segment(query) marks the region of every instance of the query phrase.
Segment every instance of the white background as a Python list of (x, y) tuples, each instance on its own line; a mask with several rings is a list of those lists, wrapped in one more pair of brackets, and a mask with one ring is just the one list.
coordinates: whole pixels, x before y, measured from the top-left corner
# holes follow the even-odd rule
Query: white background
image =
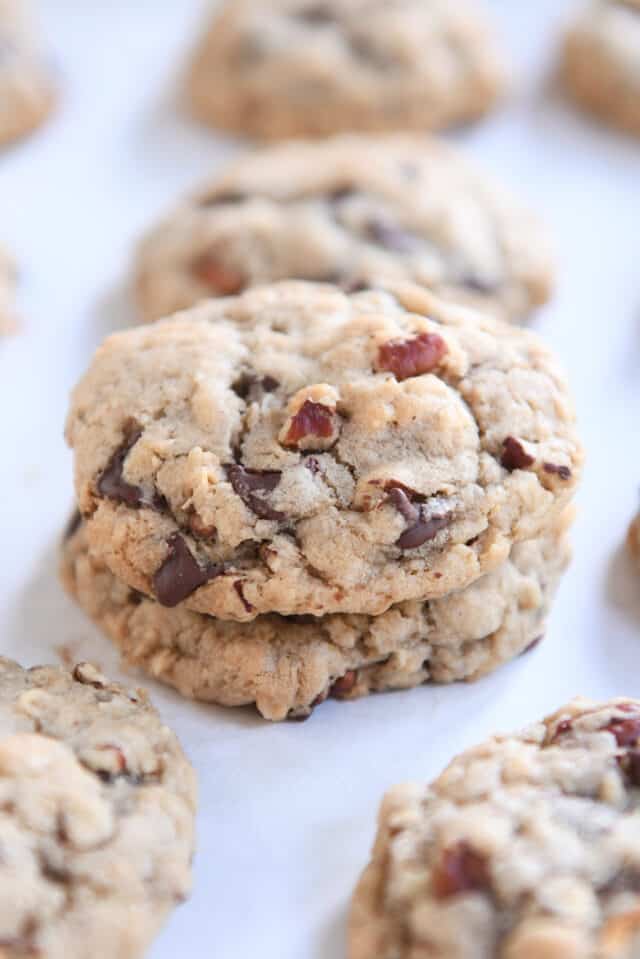
[[(455, 136), (486, 167), (504, 178), (546, 216), (556, 240), (559, 285), (554, 301), (536, 320), (537, 329), (553, 344), (569, 371), (588, 455), (574, 537), (575, 559), (560, 592), (545, 642), (536, 651), (477, 684), (382, 695), (351, 704), (327, 702), (304, 724), (268, 725), (249, 710), (228, 711), (191, 704), (152, 684), (152, 694), (168, 723), (175, 728), (199, 772), (201, 797), (193, 898), (175, 913), (152, 949), (152, 959), (246, 959), (336, 959), (342, 957), (347, 898), (369, 851), (377, 804), (385, 788), (398, 780), (432, 778), (453, 754), (496, 729), (516, 728), (578, 693), (599, 696), (640, 693), (640, 589), (621, 547), (640, 484), (640, 145), (588, 124), (555, 98), (547, 83), (561, 26), (571, 6), (558, 0), (493, 0), (494, 11), (516, 75), (512, 97), (503, 110), (480, 126)], [(126, 280), (134, 240), (175, 198), (233, 153), (234, 145), (192, 125), (178, 110), (175, 75), (199, 21), (200, 3), (150, 0), (46, 0), (41, 13), (60, 72), (61, 102), (55, 118), (30, 140), (0, 154), (0, 237), (14, 252), (22, 268), (19, 308), (24, 318), (21, 334), (0, 344), (0, 649), (27, 664), (56, 660), (56, 646), (70, 645), (77, 658), (91, 658), (118, 675), (116, 655), (61, 592), (56, 579), (56, 543), (71, 506), (71, 465), (62, 435), (69, 390), (87, 363), (93, 347), (110, 331), (134, 321)]]

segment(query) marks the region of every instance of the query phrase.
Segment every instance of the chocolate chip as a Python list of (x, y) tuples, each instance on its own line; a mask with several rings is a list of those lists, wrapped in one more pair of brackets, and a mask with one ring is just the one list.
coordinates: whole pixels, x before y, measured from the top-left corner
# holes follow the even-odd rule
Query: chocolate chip
[(450, 521), (450, 514), (434, 514), (430, 516), (425, 515), (424, 505), (418, 506), (412, 501), (412, 497), (420, 495), (401, 484), (387, 484), (387, 498), (401, 514), (410, 525), (401, 535), (396, 542), (397, 547), (405, 550), (417, 548), (435, 537), (439, 531), (447, 526)]
[(344, 698), (350, 694), (357, 683), (358, 675), (357, 670), (348, 670), (345, 674), (334, 681), (330, 688), (329, 694), (334, 698), (339, 699)]
[(522, 470), (532, 465), (535, 461), (534, 457), (527, 453), (520, 440), (512, 436), (507, 436), (503, 441), (503, 446), (500, 461), (502, 466), (506, 469), (511, 472), (518, 469)]
[(259, 402), (265, 393), (270, 393), (276, 390), (280, 385), (278, 380), (268, 374), (263, 377), (259, 377), (252, 373), (247, 372), (243, 372), (231, 384), (231, 389), (242, 399), (248, 402)]
[(310, 25), (320, 25), (333, 23), (335, 18), (330, 8), (323, 4), (315, 4), (296, 13), (296, 19), (301, 21)]
[(319, 461), (314, 457), (308, 457), (304, 462), (304, 466), (315, 476), (321, 469)]
[(255, 608), (250, 602), (245, 599), (243, 588), (243, 580), (236, 580), (233, 584), (234, 589), (238, 595), (246, 611), (249, 612), (253, 611)]
[(63, 535), (63, 542), (66, 542), (72, 538), (79, 528), (82, 522), (82, 514), (76, 509), (72, 514), (66, 525)]
[(201, 254), (192, 262), (191, 269), (193, 275), (215, 295), (224, 296), (236, 294), (242, 291), (247, 283), (247, 279), (241, 272), (234, 268), (223, 264), (213, 252)]
[(223, 566), (218, 564), (208, 564), (203, 569), (190, 551), (186, 542), (179, 533), (174, 533), (168, 541), (168, 555), (153, 576), (153, 585), (157, 600), (162, 605), (168, 607), (176, 606), (204, 584), (224, 571)]
[(570, 479), (572, 475), (570, 468), (566, 466), (545, 462), (543, 466), (544, 471), (549, 474), (555, 474), (562, 480), (566, 481)]
[(400, 227), (376, 216), (365, 223), (365, 235), (367, 239), (384, 248), (397, 253), (408, 253), (414, 251), (419, 244), (418, 238)]
[(281, 472), (273, 470), (258, 470), (250, 469), (238, 464), (232, 464), (225, 467), (228, 478), (235, 493), (240, 497), (247, 507), (260, 518), (270, 520), (281, 521), (285, 518), (284, 514), (272, 508), (264, 498), (264, 494), (271, 492), (277, 487), (281, 478)]
[(429, 517), (425, 517), (421, 511), (421, 518), (401, 535), (395, 543), (400, 549), (407, 550), (418, 548), (435, 537), (439, 531), (446, 527), (450, 521), (449, 515), (433, 515)]
[(486, 858), (478, 853), (466, 841), (460, 841), (444, 850), (440, 859), (433, 871), (432, 880), (432, 886), (435, 896), (440, 899), (446, 899), (458, 894), (465, 892), (487, 890), (490, 885), (490, 878)]
[(447, 352), (447, 346), (444, 340), (438, 334), (425, 332), (406, 340), (392, 340), (381, 345), (378, 350), (377, 365), (379, 370), (392, 372), (400, 381), (429, 372), (435, 369)]
[(122, 442), (112, 455), (97, 481), (97, 490), (101, 495), (134, 508), (139, 507), (145, 503), (143, 490), (138, 486), (128, 483), (123, 477), (124, 463), (130, 451), (140, 438), (142, 434), (142, 429), (136, 421), (131, 419), (124, 424), (124, 438)]
[(335, 428), (335, 415), (333, 410), (322, 404), (306, 399), (292, 419), (283, 443), (288, 446), (295, 446), (303, 440), (313, 439), (314, 437), (326, 439), (333, 435)]

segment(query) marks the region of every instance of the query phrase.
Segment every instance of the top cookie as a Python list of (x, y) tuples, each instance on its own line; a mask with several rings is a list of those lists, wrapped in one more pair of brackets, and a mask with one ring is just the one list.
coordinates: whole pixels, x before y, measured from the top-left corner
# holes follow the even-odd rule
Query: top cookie
[(636, 135), (640, 135), (640, 0), (596, 0), (587, 5), (566, 34), (562, 67), (565, 85), (570, 93), (580, 105), (603, 120)]
[(518, 735), (497, 737), (458, 756), (430, 786), (409, 785), (392, 790), (383, 801), (373, 856), (356, 891), (350, 919), (348, 959), (408, 959), (431, 956), (441, 959), (635, 959), (640, 949), (640, 836), (637, 824), (640, 810), (640, 701), (619, 698), (600, 705), (579, 699)]
[(459, 152), (434, 138), (398, 135), (379, 137), (343, 136), (322, 142), (282, 144), (246, 154), (194, 195), (186, 199), (144, 239), (138, 253), (136, 282), (139, 304), (148, 320), (191, 306), (206, 296), (236, 294), (249, 285), (296, 278), (337, 283), (345, 288), (386, 278), (419, 282), (453, 298), (501, 310), (507, 317), (518, 319), (549, 297), (553, 271), (547, 237), (538, 220)]
[(52, 74), (39, 49), (36, 32), (30, 21), (25, 2), (21, 0), (0, 0), (0, 144), (16, 139), (38, 126), (51, 110), (55, 98)]
[(232, 0), (216, 15), (194, 54), (186, 88), (195, 114), (206, 123), (263, 138), (282, 138), (300, 135), (322, 136), (346, 130), (381, 131), (400, 129), (434, 129), (480, 117), (493, 105), (504, 85), (504, 71), (489, 28), (481, 12), (468, 0), (320, 0)]
[(142, 691), (130, 691), (108, 681), (96, 668), (80, 663), (72, 673), (51, 666), (26, 670), (0, 656), (0, 955), (5, 959), (44, 957), (51, 959), (133, 959), (143, 953), (169, 910), (189, 892), (196, 789), (194, 775), (173, 734), (163, 725)]
[(441, 302), (422, 288), (407, 286), (347, 295), (332, 286), (291, 282), (253, 289), (236, 298), (214, 300), (162, 322), (113, 335), (104, 343), (74, 393), (66, 434), (75, 451), (75, 486), (92, 548), (122, 580), (168, 605), (185, 605), (223, 618), (244, 620), (269, 611), (284, 613), (379, 612), (404, 599), (434, 597), (464, 586), (505, 559), (512, 542), (535, 537), (571, 499), (582, 457), (566, 387), (549, 352), (534, 334)]

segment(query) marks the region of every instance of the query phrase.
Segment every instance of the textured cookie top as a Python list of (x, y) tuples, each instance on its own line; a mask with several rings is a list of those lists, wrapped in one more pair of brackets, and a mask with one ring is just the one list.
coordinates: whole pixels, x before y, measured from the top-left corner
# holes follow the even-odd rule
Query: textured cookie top
[(0, 335), (12, 332), (15, 327), (15, 319), (13, 309), (13, 301), (15, 285), (15, 267), (7, 252), (0, 246)]
[(232, 0), (216, 15), (195, 52), (188, 80), (188, 93), (195, 111), (202, 120), (267, 138), (280, 138), (299, 134), (324, 135), (346, 130), (432, 129), (480, 116), (492, 106), (504, 83), (503, 69), (489, 28), (476, 5), (460, 0), (454, 4), (444, 0), (267, 0)]
[(137, 296), (146, 319), (153, 319), (192, 305), (203, 297), (236, 294), (249, 285), (291, 278), (331, 282), (347, 288), (383, 278), (417, 281), (444, 294), (498, 307), (514, 319), (548, 299), (553, 272), (546, 233), (533, 215), (453, 148), (431, 138), (412, 136), (363, 137), (345, 136), (318, 143), (293, 142), (245, 154), (183, 203), (144, 238), (137, 257)]
[(409, 687), (430, 681), (446, 682), (477, 679), (536, 644), (544, 632), (546, 616), (558, 582), (570, 558), (565, 528), (572, 517), (563, 515), (553, 530), (539, 539), (514, 545), (506, 562), (465, 589), (430, 602), (406, 601), (377, 616), (336, 614), (324, 617), (263, 615), (248, 623), (222, 620), (182, 608), (169, 609), (123, 585), (89, 549), (83, 523), (63, 543), (61, 575), (66, 589), (106, 634), (119, 646), (126, 660), (178, 689), (185, 696), (230, 706), (254, 703), (264, 717), (273, 720), (305, 716), (328, 698), (349, 699), (377, 690)]
[(535, 537), (568, 501), (578, 478), (581, 455), (565, 383), (548, 351), (533, 334), (443, 303), (417, 286), (347, 295), (329, 286), (291, 282), (253, 289), (238, 297), (212, 301), (162, 322), (112, 336), (104, 343), (74, 393), (66, 434), (74, 449), (77, 496), (93, 548), (122, 580), (169, 606), (180, 603), (227, 619), (251, 619), (259, 613), (381, 612), (396, 601), (440, 595), (465, 585), (504, 560), (513, 541)]
[(38, 34), (30, 18), (26, 0), (0, 0), (0, 144), (26, 133), (38, 125), (51, 108), (54, 98), (54, 88), (51, 71), (45, 61), (40, 49)]
[(426, 955), (447, 959), (561, 959), (628, 959), (637, 955), (640, 942), (640, 832), (638, 828), (640, 768), (640, 701), (619, 698), (601, 705), (578, 699), (542, 722), (518, 735), (499, 737), (460, 755), (431, 786), (402, 786), (390, 792), (383, 802), (373, 857), (355, 894), (351, 914), (349, 959), (398, 959)]
[(130, 691), (110, 682), (89, 664), (78, 664), (72, 673), (51, 666), (25, 670), (5, 658), (0, 658), (0, 952), (7, 959), (27, 957), (125, 959), (140, 955), (168, 910), (189, 891), (195, 805), (195, 777), (172, 733), (162, 723), (142, 691)]

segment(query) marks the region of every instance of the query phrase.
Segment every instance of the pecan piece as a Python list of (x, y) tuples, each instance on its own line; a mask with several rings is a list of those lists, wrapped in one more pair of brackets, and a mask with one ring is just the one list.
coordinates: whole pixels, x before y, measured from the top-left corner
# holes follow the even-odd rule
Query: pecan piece
[(447, 345), (444, 340), (439, 334), (425, 332), (405, 340), (391, 340), (378, 347), (377, 370), (391, 372), (400, 381), (433, 371), (439, 364), (447, 352)]
[(432, 879), (433, 890), (437, 899), (446, 899), (461, 893), (488, 889), (490, 885), (490, 878), (486, 860), (482, 855), (477, 852), (465, 841), (461, 841), (444, 850), (433, 872)]
[(247, 283), (246, 277), (239, 271), (222, 263), (214, 253), (210, 252), (201, 255), (194, 260), (191, 266), (191, 270), (195, 278), (203, 284), (209, 291), (218, 296), (224, 296), (236, 294), (242, 291)]

